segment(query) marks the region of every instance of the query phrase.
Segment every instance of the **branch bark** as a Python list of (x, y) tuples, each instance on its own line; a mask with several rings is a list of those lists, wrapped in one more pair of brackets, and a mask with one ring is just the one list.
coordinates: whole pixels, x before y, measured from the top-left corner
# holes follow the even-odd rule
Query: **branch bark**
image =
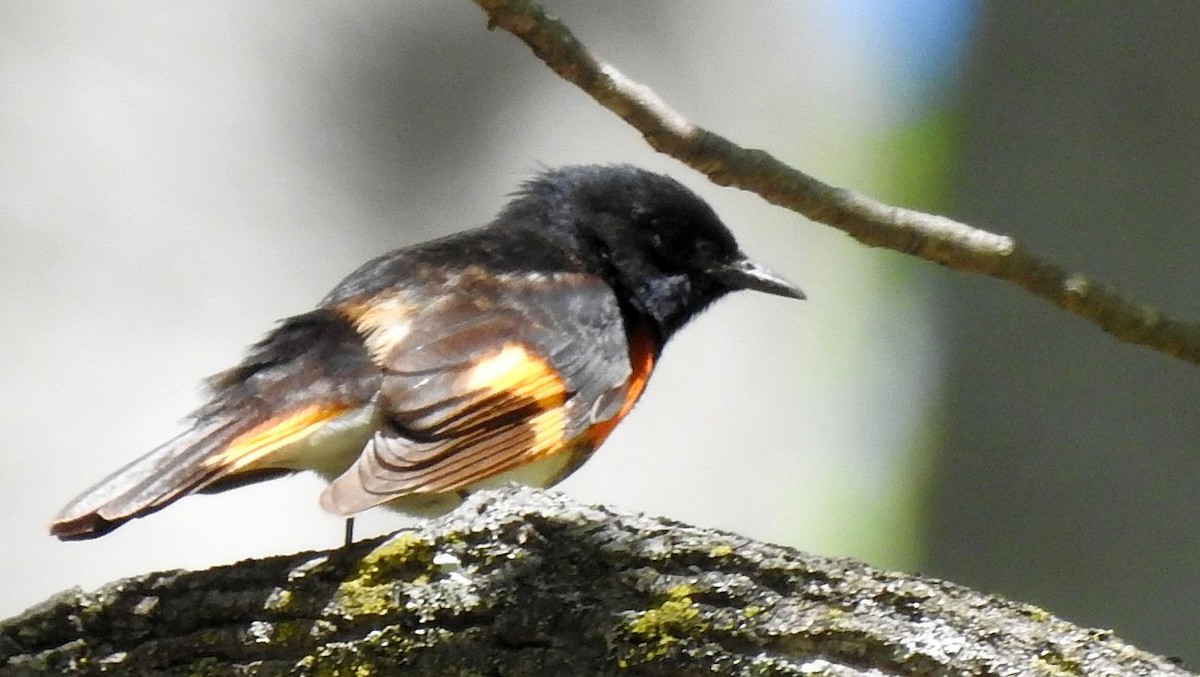
[(512, 486), (475, 495), (460, 509), (421, 528), (339, 549), (258, 560), (197, 572), (165, 571), (116, 582), (95, 592), (67, 591), (0, 625), (0, 674), (362, 675), (366, 674), (643, 675), (1151, 675), (1178, 677), (1191, 674), (1169, 660), (1145, 653), (1100, 630), (1079, 628), (1033, 606), (1011, 602), (931, 578), (881, 571), (851, 560), (819, 557), (721, 532), (574, 503), (562, 494)]
[(634, 81), (609, 64), (594, 58), (566, 27), (530, 0), (474, 0), (489, 16), (489, 27), (499, 26), (523, 41), (556, 73), (577, 86), (640, 132), (652, 147), (693, 167), (716, 183), (744, 189), (817, 222), (836, 228), (867, 245), (909, 254), (962, 271), (983, 274), (1018, 285), (1037, 296), (1086, 319), (1122, 341), (1145, 346), (1195, 364), (1200, 364), (1200, 325), (1171, 318), (1154, 308), (1134, 301), (1110, 287), (1026, 250), (1012, 238), (992, 233), (940, 216), (885, 204), (853, 191), (831, 186), (781, 162), (763, 150), (745, 148), (688, 121), (647, 87)]

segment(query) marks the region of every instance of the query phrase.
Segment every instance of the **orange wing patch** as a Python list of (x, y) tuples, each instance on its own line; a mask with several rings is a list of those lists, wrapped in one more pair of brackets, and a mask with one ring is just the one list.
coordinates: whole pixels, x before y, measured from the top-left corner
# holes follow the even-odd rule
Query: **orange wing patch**
[(520, 456), (522, 460), (530, 460), (559, 451), (563, 442), (567, 424), (565, 406), (567, 396), (566, 387), (558, 372), (540, 357), (519, 344), (507, 344), (498, 352), (480, 361), (464, 374), (464, 388), (467, 392), (480, 391), (484, 393), (481, 401), (491, 404), (467, 419), (500, 417), (508, 412), (533, 406), (538, 412), (526, 418), (525, 425), (534, 437)]
[(485, 390), (497, 394), (502, 394), (507, 398), (531, 400), (543, 409), (559, 407), (566, 401), (565, 384), (555, 370), (539, 357), (531, 353), (519, 344), (507, 344), (497, 353), (480, 361), (465, 374), (464, 384), (467, 391)]
[[(567, 386), (556, 370), (544, 359), (521, 344), (514, 341), (489, 352), (455, 375), (447, 391), (442, 393), (445, 413), (431, 416), (432, 422), (418, 432), (433, 437), (429, 442), (417, 442), (400, 431), (383, 429), (350, 468), (335, 480), (323, 495), (322, 505), (335, 514), (350, 515), (405, 495), (438, 494), (469, 488), (495, 476), (564, 451), (570, 423)], [(420, 380), (409, 387), (422, 388)], [(421, 411), (438, 405), (421, 405)]]
[(209, 468), (221, 468), (228, 472), (252, 469), (259, 463), (267, 460), (271, 454), (310, 435), (330, 421), (348, 411), (349, 407), (342, 405), (323, 404), (308, 406), (287, 415), (270, 419), (233, 439), (223, 451), (205, 460), (204, 465)]
[(525, 458), (532, 460), (555, 453), (561, 449), (565, 434), (567, 421), (565, 409), (561, 405), (554, 408), (548, 409), (529, 420), (529, 425), (535, 437)]

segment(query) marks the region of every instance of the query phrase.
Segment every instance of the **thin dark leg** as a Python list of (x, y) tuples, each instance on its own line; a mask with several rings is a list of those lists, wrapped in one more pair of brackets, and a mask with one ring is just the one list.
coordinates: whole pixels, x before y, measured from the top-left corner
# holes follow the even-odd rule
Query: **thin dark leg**
[(344, 543), (344, 547), (348, 547), (353, 544), (354, 517), (350, 517), (345, 520)]

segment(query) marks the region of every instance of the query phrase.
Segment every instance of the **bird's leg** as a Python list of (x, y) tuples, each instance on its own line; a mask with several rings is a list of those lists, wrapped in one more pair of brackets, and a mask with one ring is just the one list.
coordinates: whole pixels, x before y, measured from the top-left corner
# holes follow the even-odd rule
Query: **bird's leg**
[(353, 543), (354, 517), (349, 517), (345, 519), (344, 542), (344, 547), (350, 547)]

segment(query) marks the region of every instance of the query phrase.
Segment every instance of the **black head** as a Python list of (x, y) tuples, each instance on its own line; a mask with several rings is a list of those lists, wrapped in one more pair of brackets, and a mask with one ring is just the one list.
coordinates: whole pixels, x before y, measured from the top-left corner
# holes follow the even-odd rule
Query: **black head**
[(553, 215), (539, 227), (552, 229), (592, 271), (604, 276), (617, 287), (624, 290), (635, 309), (653, 318), (666, 338), (711, 303), (732, 290), (749, 289), (792, 298), (804, 299), (802, 291), (745, 257), (733, 237), (706, 202), (674, 179), (630, 166), (569, 166), (544, 172), (527, 183), (511, 206), (508, 214), (526, 221), (534, 213)]

